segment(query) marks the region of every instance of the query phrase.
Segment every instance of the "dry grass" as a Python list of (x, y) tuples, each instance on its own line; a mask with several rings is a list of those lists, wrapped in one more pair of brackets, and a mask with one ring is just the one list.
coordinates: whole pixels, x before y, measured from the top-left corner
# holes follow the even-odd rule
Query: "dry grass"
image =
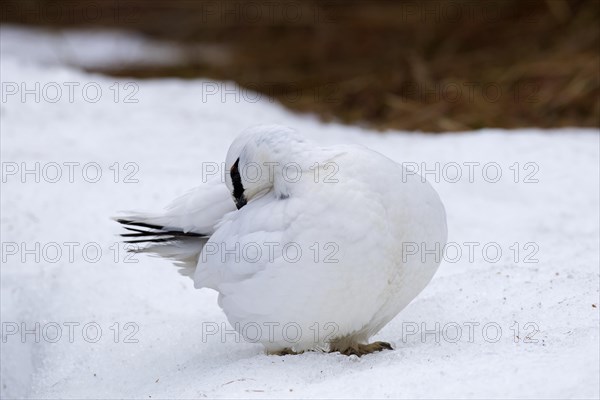
[[(521, 127), (600, 126), (600, 2), (593, 0), (563, 0), (533, 1), (506, 0), (490, 1), (458, 0), (421, 2), (272, 0), (244, 2), (238, 1), (133, 1), (101, 2), (101, 14), (93, 19), (74, 16), (51, 21), (23, 11), (23, 2), (3, 1), (3, 20), (58, 26), (77, 25), (118, 27), (135, 30), (157, 38), (222, 47), (231, 55), (227, 63), (215, 62), (209, 58), (190, 57), (191, 61), (172, 67), (140, 66), (103, 72), (115, 75), (143, 78), (173, 76), (186, 78), (207, 77), (222, 80), (234, 80), (241, 85), (270, 94), (294, 110), (316, 113), (325, 119), (335, 119), (349, 123), (360, 123), (383, 129), (391, 128), (437, 132), (494, 127), (512, 128)], [(29, 3), (51, 9), (53, 1), (33, 0)], [(87, 2), (76, 0), (75, 10)], [(122, 18), (114, 18), (117, 11)]]

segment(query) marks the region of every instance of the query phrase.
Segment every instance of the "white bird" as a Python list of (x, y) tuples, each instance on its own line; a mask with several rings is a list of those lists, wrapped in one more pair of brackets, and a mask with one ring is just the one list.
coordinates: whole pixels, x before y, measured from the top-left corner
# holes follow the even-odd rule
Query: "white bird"
[(419, 175), (405, 170), (402, 166), (379, 153), (362, 146), (351, 145), (319, 147), (288, 127), (269, 125), (249, 129), (235, 139), (226, 156), (224, 182), (218, 178), (197, 188), (176, 201), (161, 215), (134, 215), (118, 219), (131, 233), (125, 234), (131, 243), (150, 243), (139, 251), (154, 253), (176, 260), (183, 274), (192, 277), (196, 288), (211, 288), (219, 293), (218, 301), (232, 326), (249, 341), (262, 343), (269, 354), (291, 354), (311, 350), (319, 350), (360, 355), (391, 348), (387, 342), (369, 343), (369, 339), (378, 332), (417, 296), (429, 282), (438, 268), (447, 236), (445, 209), (436, 191)]

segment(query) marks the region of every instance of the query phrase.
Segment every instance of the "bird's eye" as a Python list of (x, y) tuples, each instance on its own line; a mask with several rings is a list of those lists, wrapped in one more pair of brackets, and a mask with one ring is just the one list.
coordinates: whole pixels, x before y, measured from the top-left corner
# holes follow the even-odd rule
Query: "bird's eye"
[(246, 205), (247, 201), (244, 195), (244, 187), (243, 187), (238, 165), (239, 165), (239, 157), (231, 168), (230, 173), (231, 178), (233, 187), (233, 192), (232, 194), (235, 200), (236, 206), (239, 209)]

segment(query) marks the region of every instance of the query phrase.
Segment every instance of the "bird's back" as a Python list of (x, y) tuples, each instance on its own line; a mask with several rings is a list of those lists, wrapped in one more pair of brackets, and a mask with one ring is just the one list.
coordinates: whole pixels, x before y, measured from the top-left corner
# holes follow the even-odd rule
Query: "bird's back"
[[(316, 164), (309, 162), (299, 181), (290, 183), (289, 196), (279, 199), (274, 192), (264, 194), (236, 212), (227, 215), (208, 242), (200, 259), (195, 276), (196, 287), (209, 286), (219, 291), (221, 304), (232, 324), (241, 323), (294, 322), (304, 327), (334, 323), (340, 332), (355, 332), (367, 329), (369, 336), (385, 324), (425, 286), (437, 268), (438, 263), (403, 260), (404, 243), (445, 242), (445, 215), (437, 194), (429, 185), (415, 176), (406, 177), (400, 165), (375, 152), (360, 146), (345, 146), (315, 151)], [(330, 156), (320, 158), (321, 152)]]

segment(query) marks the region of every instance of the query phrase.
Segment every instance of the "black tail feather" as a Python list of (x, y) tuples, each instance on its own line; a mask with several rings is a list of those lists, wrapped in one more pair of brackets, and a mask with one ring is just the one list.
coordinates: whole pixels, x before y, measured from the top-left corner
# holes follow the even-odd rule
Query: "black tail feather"
[[(116, 219), (125, 229), (134, 233), (123, 233), (119, 236), (126, 238), (143, 238), (145, 239), (127, 240), (123, 242), (128, 243), (165, 243), (192, 237), (201, 238), (208, 237), (205, 235), (193, 232), (185, 232), (177, 230), (173, 230), (172, 228), (167, 229), (162, 226), (133, 220), (123, 219)], [(143, 227), (147, 229), (139, 229)]]

